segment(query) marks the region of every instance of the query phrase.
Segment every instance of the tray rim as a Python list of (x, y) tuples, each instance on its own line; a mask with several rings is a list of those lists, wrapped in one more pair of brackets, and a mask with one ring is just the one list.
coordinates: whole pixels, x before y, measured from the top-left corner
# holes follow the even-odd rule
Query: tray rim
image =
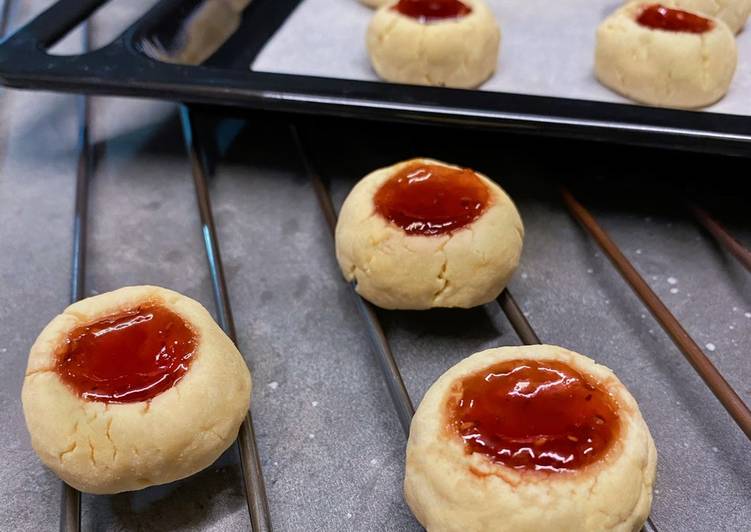
[[(380, 81), (366, 81), (253, 71), (249, 66), (285, 20), (303, 0), (253, 0), (243, 13), (244, 32), (237, 32), (203, 65), (188, 65), (164, 62), (147, 55), (141, 44), (179, 10), (199, 5), (202, 0), (161, 0), (107, 46), (86, 54), (62, 56), (47, 54), (46, 49), (87, 18), (108, 0), (60, 0), (0, 43), (0, 84), (15, 88), (123, 96), (146, 97), (210, 105), (399, 122), (435, 123), (461, 127), (498, 129), (514, 132), (681, 149), (751, 157), (751, 117), (710, 112), (668, 109), (629, 104), (494, 92), (394, 84)], [(236, 67), (219, 67), (220, 61), (232, 60), (232, 47), (242, 38), (244, 52)]]

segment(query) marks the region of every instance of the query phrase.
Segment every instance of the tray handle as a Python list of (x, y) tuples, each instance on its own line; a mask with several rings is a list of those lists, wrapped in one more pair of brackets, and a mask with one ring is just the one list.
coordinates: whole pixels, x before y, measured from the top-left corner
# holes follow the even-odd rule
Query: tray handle
[(33, 44), (35, 48), (46, 49), (53, 45), (83, 21), (89, 18), (93, 12), (109, 0), (60, 0), (47, 9), (18, 31), (5, 40), (17, 43)]

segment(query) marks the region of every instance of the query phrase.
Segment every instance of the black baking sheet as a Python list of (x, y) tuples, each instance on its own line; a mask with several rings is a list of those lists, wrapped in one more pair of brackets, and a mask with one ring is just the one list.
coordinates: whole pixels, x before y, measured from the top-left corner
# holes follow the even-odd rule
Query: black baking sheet
[[(751, 117), (707, 111), (670, 110), (630, 104), (482, 90), (465, 90), (401, 85), (372, 81), (254, 71), (248, 68), (303, 0), (254, 0), (245, 8), (236, 28), (213, 55), (199, 65), (175, 62), (176, 58), (190, 62), (190, 58), (181, 57), (180, 51), (186, 47), (186, 30), (207, 5), (229, 5), (223, 0), (163, 0), (108, 46), (82, 56), (51, 56), (44, 51), (103, 4), (105, 0), (61, 0), (0, 45), (0, 81), (8, 86), (156, 98), (292, 112), (333, 115), (390, 121), (433, 122), (458, 126), (500, 128), (521, 132), (653, 145), (745, 155), (751, 154)], [(190, 38), (201, 38), (200, 31), (194, 31)], [(225, 28), (234, 29), (228, 17)]]

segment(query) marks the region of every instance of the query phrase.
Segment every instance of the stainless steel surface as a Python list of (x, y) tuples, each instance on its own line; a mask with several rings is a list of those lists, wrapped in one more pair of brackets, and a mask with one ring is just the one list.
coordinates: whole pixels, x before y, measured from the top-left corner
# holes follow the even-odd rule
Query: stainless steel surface
[[(418, 153), (472, 166), (498, 179), (517, 202), (527, 229), (522, 265), (511, 284), (512, 292), (540, 338), (590, 355), (614, 369), (638, 400), (659, 448), (658, 477), (652, 516), (659, 531), (747, 531), (751, 520), (751, 445), (589, 238), (567, 214), (557, 194), (556, 178), (574, 177), (578, 187), (594, 191), (587, 201), (607, 230), (745, 401), (751, 400), (751, 276), (703, 232), (683, 209), (678, 184), (659, 185), (669, 175), (705, 173), (721, 193), (748, 164), (728, 159), (692, 158), (650, 151), (471, 134), (440, 129), (322, 121), (316, 124), (314, 148), (338, 206), (355, 180), (371, 169)], [(219, 143), (230, 147), (209, 184), (240, 348), (248, 357), (254, 376), (253, 412), (274, 527), (278, 531), (419, 530), (402, 499), (404, 437), (371, 351), (370, 341), (334, 259), (331, 239), (311, 185), (301, 167), (286, 123), (255, 119), (232, 141), (238, 123), (223, 123)], [(0, 355), (5, 364), (0, 380), (0, 442), (7, 454), (0, 466), (0, 530), (52, 530), (59, 520), (59, 480), (41, 466), (29, 445), (19, 399), (28, 348), (45, 323), (66, 305), (69, 290), (76, 161), (76, 97), (33, 93), (0, 92), (0, 162)], [(214, 308), (189, 165), (174, 104), (114, 99), (93, 99), (92, 139), (102, 147), (90, 192), (90, 225), (86, 286), (88, 295), (135, 283), (154, 283), (177, 289)], [(248, 530), (249, 524), (237, 453), (234, 446), (211, 468), (176, 484), (113, 497), (83, 496), (83, 530)], [(520, 343), (496, 304), (470, 311), (378, 312), (411, 396), (417, 403), (433, 380), (459, 359), (486, 347)], [(748, 214), (727, 225), (746, 245), (751, 241)], [(664, 158), (674, 166), (640, 164)], [(629, 194), (609, 191), (616, 184)]]

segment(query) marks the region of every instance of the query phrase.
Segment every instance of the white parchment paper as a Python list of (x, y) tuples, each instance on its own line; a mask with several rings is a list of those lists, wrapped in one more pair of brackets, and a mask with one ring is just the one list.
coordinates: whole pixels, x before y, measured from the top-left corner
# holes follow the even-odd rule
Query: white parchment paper
[[(488, 0), (501, 25), (502, 43), (497, 72), (480, 90), (624, 103), (631, 102), (599, 84), (593, 74), (595, 31), (600, 22), (622, 3), (617, 0)], [(304, 0), (260, 53), (251, 68), (258, 71), (371, 81), (379, 80), (369, 63), (364, 36), (373, 11), (356, 0)], [(751, 116), (751, 26), (738, 36), (739, 64), (730, 91), (724, 99), (705, 110), (713, 112)]]

